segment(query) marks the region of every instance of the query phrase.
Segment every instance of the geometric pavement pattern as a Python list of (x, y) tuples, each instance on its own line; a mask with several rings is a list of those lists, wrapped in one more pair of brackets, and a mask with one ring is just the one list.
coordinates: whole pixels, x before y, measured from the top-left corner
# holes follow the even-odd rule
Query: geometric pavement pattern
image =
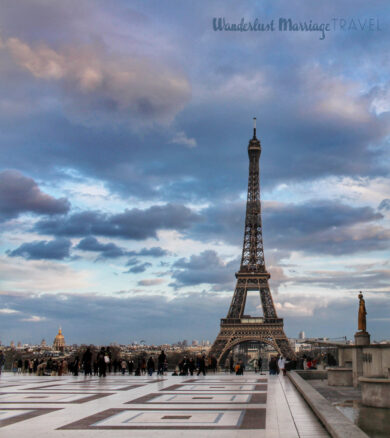
[(156, 430), (162, 437), (241, 437), (276, 438), (316, 437), (320, 438), (329, 436), (326, 431), (286, 376), (268, 376), (251, 373), (240, 376), (220, 373), (203, 376), (149, 376), (110, 375), (105, 378), (77, 376), (41, 377), (3, 373), (0, 378), (0, 435), (9, 438), (38, 437), (42, 438), (63, 437), (96, 437), (97, 431), (107, 431), (104, 437), (126, 437), (132, 429), (137, 437), (155, 437)]

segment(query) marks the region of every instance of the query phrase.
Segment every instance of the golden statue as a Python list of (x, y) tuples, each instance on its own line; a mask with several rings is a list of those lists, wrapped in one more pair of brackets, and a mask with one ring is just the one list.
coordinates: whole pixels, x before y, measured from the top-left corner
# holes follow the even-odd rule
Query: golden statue
[(360, 330), (364, 332), (366, 332), (366, 314), (367, 314), (365, 306), (365, 300), (363, 299), (363, 295), (361, 291), (358, 296), (359, 300), (359, 304), (358, 321), (358, 330)]

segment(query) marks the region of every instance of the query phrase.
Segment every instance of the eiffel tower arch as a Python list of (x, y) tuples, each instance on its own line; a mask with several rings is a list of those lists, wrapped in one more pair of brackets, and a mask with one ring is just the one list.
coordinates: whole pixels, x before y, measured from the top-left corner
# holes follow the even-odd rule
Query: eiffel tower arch
[[(294, 358), (295, 354), (291, 348), (284, 331), (283, 319), (278, 317), (268, 283), (270, 276), (266, 269), (264, 255), (260, 192), (259, 163), (261, 151), (261, 145), (256, 136), (256, 119), (254, 119), (254, 126), (253, 137), (249, 142), (248, 149), (249, 167), (248, 190), (245, 221), (244, 237), (240, 269), (236, 274), (237, 282), (228, 313), (226, 318), (221, 318), (220, 331), (212, 346), (209, 354), (216, 357), (218, 364), (223, 363), (227, 355), (236, 345), (248, 341), (257, 341), (270, 345), (280, 354), (286, 357)], [(258, 291), (263, 312), (263, 317), (254, 317), (244, 314), (248, 291)]]

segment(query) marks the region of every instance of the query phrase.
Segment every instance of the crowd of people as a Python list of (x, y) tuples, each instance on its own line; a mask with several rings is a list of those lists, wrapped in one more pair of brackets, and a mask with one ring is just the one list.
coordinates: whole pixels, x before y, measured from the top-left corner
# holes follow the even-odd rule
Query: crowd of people
[[(83, 353), (71, 357), (54, 359), (50, 358), (17, 358), (12, 363), (12, 371), (16, 374), (57, 375), (65, 375), (70, 373), (76, 376), (81, 372), (86, 376), (93, 376), (106, 377), (107, 373), (118, 373), (139, 376), (147, 374), (151, 376), (156, 372), (160, 376), (168, 372), (168, 363), (167, 356), (163, 350), (156, 357), (143, 355), (135, 359), (122, 357), (112, 354), (110, 347), (102, 347), (97, 352), (93, 352), (89, 346)], [(286, 358), (279, 355), (270, 357), (268, 364), (269, 374), (274, 375), (281, 373), (285, 376), (287, 371), (294, 369), (314, 370), (319, 362), (323, 362), (329, 366), (334, 366), (337, 360), (329, 353), (315, 358), (303, 355), (295, 359)], [(203, 354), (195, 356), (184, 355), (173, 369), (173, 375), (179, 376), (194, 375), (204, 375), (208, 372), (216, 373), (217, 369), (217, 361), (215, 357)], [(245, 365), (241, 358), (235, 362), (233, 356), (229, 355), (226, 359), (224, 365), (225, 372), (235, 373), (237, 375), (244, 375)], [(253, 361), (254, 372), (263, 372), (263, 359), (259, 357)], [(0, 351), (0, 374), (5, 362), (4, 354)]]
[(337, 365), (337, 361), (331, 353), (328, 353), (324, 355), (320, 355), (316, 357), (312, 357), (305, 354), (299, 356), (295, 359), (286, 358), (282, 356), (274, 356), (270, 358), (269, 365), (269, 373), (273, 375), (281, 373), (285, 376), (287, 371), (298, 369), (299, 370), (316, 370), (318, 365), (320, 363), (324, 366), (333, 366)]

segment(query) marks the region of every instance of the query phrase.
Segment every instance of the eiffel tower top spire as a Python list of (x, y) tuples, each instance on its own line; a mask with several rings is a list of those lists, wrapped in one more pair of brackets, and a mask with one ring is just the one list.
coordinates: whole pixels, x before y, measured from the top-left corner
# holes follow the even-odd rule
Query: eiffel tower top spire
[(249, 142), (248, 148), (249, 168), (248, 189), (246, 211), (245, 224), (244, 239), (241, 263), (239, 273), (255, 272), (260, 273), (266, 273), (263, 244), (260, 193), (259, 170), (259, 162), (261, 151), (261, 144), (256, 135), (256, 118), (254, 118), (253, 138)]
[(248, 151), (251, 146), (254, 147), (260, 148), (261, 151), (261, 146), (260, 142), (257, 138), (256, 133), (256, 117), (254, 117), (253, 120), (254, 127), (253, 128), (253, 135), (252, 139), (249, 140)]

